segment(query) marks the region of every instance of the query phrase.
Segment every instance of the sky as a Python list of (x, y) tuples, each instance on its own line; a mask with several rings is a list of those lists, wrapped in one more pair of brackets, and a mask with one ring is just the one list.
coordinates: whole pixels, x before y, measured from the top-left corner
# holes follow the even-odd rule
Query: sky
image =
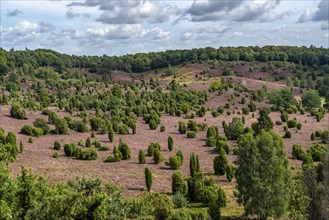
[(0, 47), (8, 50), (12, 48), (19, 50), (44, 48), (55, 50), (61, 53), (80, 55), (119, 55), (161, 51), (173, 49), (187, 49), (204, 47), (239, 46), (252, 46), (281, 45), (329, 47), (329, 0), (190, 0), (45, 0), (41, 1), (35, 0), (0, 0)]

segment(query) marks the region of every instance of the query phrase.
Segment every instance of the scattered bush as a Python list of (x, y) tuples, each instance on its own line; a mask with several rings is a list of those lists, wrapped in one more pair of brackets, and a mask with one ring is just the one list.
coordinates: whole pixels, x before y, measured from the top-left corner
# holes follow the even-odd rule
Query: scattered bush
[(156, 149), (161, 150), (161, 147), (159, 143), (153, 143), (153, 142), (149, 144), (148, 147), (147, 152), (148, 156), (153, 156), (155, 148)]
[(195, 138), (196, 136), (196, 132), (194, 131), (187, 131), (187, 138)]
[(140, 148), (138, 156), (139, 164), (146, 164), (146, 160), (144, 151), (141, 149)]
[(161, 154), (160, 150), (156, 148), (155, 150), (154, 148), (153, 157), (153, 161), (156, 163), (154, 164), (158, 164), (162, 162), (163, 160), (162, 154)]
[(179, 129), (178, 130), (180, 134), (185, 134), (187, 130), (187, 127), (185, 122), (181, 121), (179, 121)]
[(129, 129), (127, 125), (123, 124), (119, 126), (119, 132), (118, 130), (119, 134), (125, 135), (129, 134)]
[(73, 157), (74, 155), (75, 150), (76, 146), (73, 144), (65, 144), (64, 147), (64, 152), (67, 157)]
[(321, 144), (315, 144), (317, 145), (313, 145), (307, 150), (307, 154), (309, 154), (312, 158), (313, 161), (321, 161), (326, 153), (327, 151), (327, 149), (325, 145)]
[(292, 158), (295, 159), (300, 160), (304, 160), (305, 154), (305, 153), (302, 148), (301, 145), (297, 144), (295, 144), (293, 145), (292, 154)]
[(49, 126), (45, 120), (41, 118), (38, 118), (34, 121), (33, 125), (38, 128), (42, 129), (43, 133), (43, 135), (47, 135), (50, 131), (50, 127)]
[(54, 150), (60, 150), (61, 149), (61, 145), (59, 141), (55, 140), (57, 141), (54, 141)]
[(234, 174), (235, 170), (233, 165), (229, 164), (226, 166), (226, 177), (229, 182), (231, 182), (234, 176)]
[(123, 141), (120, 138), (119, 143), (118, 150), (120, 151), (122, 155), (122, 159), (125, 160), (129, 160), (131, 157), (130, 153), (130, 149), (128, 145)]
[(150, 168), (146, 167), (145, 170), (145, 178), (146, 186), (148, 191), (151, 191), (152, 187), (153, 178), (152, 176), (152, 172)]
[(58, 152), (57, 151), (53, 153), (52, 157), (55, 158), (59, 158), (60, 156)]
[(27, 119), (26, 113), (25, 113), (24, 109), (21, 109), (20, 105), (17, 103), (13, 103), (11, 107), (10, 114), (11, 117), (17, 119)]
[(184, 195), (187, 193), (187, 186), (185, 181), (181, 173), (180, 172), (176, 172), (172, 174), (172, 179), (171, 177), (172, 183), (172, 194), (180, 193)]
[(214, 173), (217, 175), (225, 175), (226, 169), (226, 167), (228, 163), (228, 161), (225, 150), (223, 149), (221, 149), (219, 155), (215, 157), (213, 164), (214, 168)]
[(170, 152), (171, 151), (173, 150), (173, 140), (171, 136), (169, 136), (167, 140), (168, 144), (168, 148)]
[(176, 155), (172, 155), (171, 157), (170, 155), (169, 162), (170, 168), (175, 170), (179, 169), (182, 164), (181, 162), (181, 158), (180, 157)]
[(292, 136), (291, 132), (288, 130), (287, 130), (284, 135), (283, 138), (285, 138), (290, 139)]
[[(175, 208), (183, 208), (187, 207), (188, 203), (188, 201), (184, 194), (178, 192), (173, 195), (173, 201)], [(186, 215), (179, 214), (181, 215), (178, 216), (177, 214), (177, 217), (172, 217), (174, 216), (169, 217), (170, 220), (179, 220), (183, 219), (188, 220), (192, 220), (192, 218), (189, 214), (188, 211)]]

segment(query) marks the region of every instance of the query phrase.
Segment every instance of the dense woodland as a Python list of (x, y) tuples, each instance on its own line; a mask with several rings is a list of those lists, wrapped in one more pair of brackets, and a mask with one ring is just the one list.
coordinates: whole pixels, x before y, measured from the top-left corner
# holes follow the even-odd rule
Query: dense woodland
[[(277, 218), (327, 220), (329, 215), (329, 123), (325, 130), (316, 126), (328, 118), (329, 100), (329, 50), (325, 48), (306, 47), (266, 46), (268, 47), (205, 48), (119, 56), (83, 56), (67, 55), (45, 49), (17, 51), (0, 50), (0, 105), (10, 108), (10, 114), (0, 116), (26, 122), (20, 129), (19, 134), (29, 136), (28, 143), (23, 143), (14, 132), (6, 130), (6, 125), (0, 123), (0, 219), (196, 219), (221, 219), (221, 210), (226, 207), (230, 199), (236, 200), (244, 209), (243, 218), (260, 219)], [(120, 186), (106, 182), (97, 177), (87, 178), (77, 177), (75, 181), (50, 184), (42, 177), (23, 167), (17, 178), (10, 175), (9, 165), (15, 162), (27, 145), (43, 136), (54, 137), (53, 154), (46, 156), (60, 159), (64, 157), (88, 161), (99, 160), (101, 152), (108, 152), (102, 163), (119, 163), (137, 157), (139, 165), (145, 165), (145, 191), (135, 199), (124, 196)], [(161, 119), (165, 115), (177, 118), (176, 130), (183, 138), (194, 139), (201, 133), (205, 131), (204, 147), (214, 148), (213, 174), (203, 173), (199, 155), (194, 153), (187, 155), (175, 144), (176, 140), (168, 136), (167, 147), (155, 142), (148, 143), (147, 150), (139, 149), (138, 155), (132, 155), (132, 150), (123, 137), (130, 135), (132, 139), (138, 130), (138, 119), (143, 120), (150, 130), (156, 130), (160, 136), (167, 128)], [(256, 89), (231, 81), (229, 76), (246, 77), (255, 73), (269, 72), (276, 83), (285, 87), (270, 90), (266, 86)], [(150, 157), (153, 164), (164, 164), (172, 171), (170, 193), (161, 193), (153, 190), (153, 170), (147, 165)], [(304, 114), (316, 122), (309, 140), (313, 142), (309, 146), (293, 145), (291, 155), (287, 154), (284, 139), (292, 140), (307, 122), (296, 119)], [(194, 64), (208, 66), (193, 77), (209, 87), (205, 90), (190, 89), (179, 69)], [(78, 140), (74, 143), (63, 143), (60, 137), (74, 132), (91, 134), (84, 140)], [(232, 116), (232, 120), (208, 126), (207, 120), (197, 122), (196, 118), (204, 118), (207, 113), (218, 120), (224, 115)], [(223, 178), (235, 186), (234, 198), (230, 198), (214, 176)], [(224, 97), (228, 97), (225, 102), (214, 108), (205, 107), (210, 97)], [(113, 74), (129, 74), (132, 80), (128, 83), (112, 80)], [(110, 147), (96, 139), (100, 135), (105, 135), (111, 144), (118, 139), (118, 145)], [(180, 170), (184, 161), (188, 161), (189, 175), (184, 177)], [(38, 112), (41, 116), (30, 122), (28, 112)], [(237, 72), (234, 68), (248, 66), (248, 73)], [(271, 116), (273, 112), (280, 113), (280, 120), (273, 121)], [(282, 134), (274, 131), (277, 126), (285, 130)], [(171, 153), (170, 157), (163, 157), (165, 148)], [(300, 161), (300, 166), (291, 165), (291, 160)], [(247, 116), (253, 119), (250, 125), (246, 122)], [(300, 99), (296, 99), (295, 89), (299, 92)], [(228, 155), (234, 155), (234, 161), (228, 159)]]

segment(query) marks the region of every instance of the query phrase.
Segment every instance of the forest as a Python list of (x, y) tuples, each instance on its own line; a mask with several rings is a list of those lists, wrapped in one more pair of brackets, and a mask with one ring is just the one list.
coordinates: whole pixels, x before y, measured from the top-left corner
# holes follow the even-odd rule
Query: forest
[(167, 219), (171, 220), (242, 219), (257, 219), (328, 220), (329, 211), (329, 49), (313, 47), (273, 46), (251, 47), (236, 47), (204, 48), (133, 54), (118, 56), (82, 56), (62, 54), (52, 50), (43, 49), (31, 50), (0, 50), (0, 219)]

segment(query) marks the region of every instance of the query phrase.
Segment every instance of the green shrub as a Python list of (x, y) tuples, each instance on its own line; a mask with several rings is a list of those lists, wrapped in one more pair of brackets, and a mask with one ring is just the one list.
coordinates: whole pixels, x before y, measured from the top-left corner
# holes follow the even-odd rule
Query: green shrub
[(159, 143), (153, 143), (153, 142), (149, 144), (148, 147), (147, 152), (148, 156), (153, 156), (155, 148), (156, 149), (161, 150), (161, 147)]
[(43, 133), (43, 130), (41, 128), (37, 128), (35, 126), (32, 130), (32, 135), (36, 137), (40, 137)]
[(161, 154), (160, 150), (156, 149), (154, 149), (153, 156), (153, 162), (154, 160), (155, 164), (158, 164), (162, 162), (163, 160), (162, 154)]
[(21, 129), (20, 133), (23, 134), (28, 135), (32, 135), (33, 133), (33, 126), (29, 125), (23, 125), (23, 127)]
[(187, 133), (187, 138), (195, 138), (196, 136), (196, 132), (194, 131), (187, 131), (186, 135)]
[(139, 164), (146, 164), (146, 160), (144, 151), (141, 149), (140, 148), (138, 156)]
[(92, 148), (91, 149), (87, 149), (82, 151), (80, 155), (77, 157), (76, 158), (76, 159), (85, 160), (96, 160), (98, 155), (96, 150)]
[(323, 144), (329, 144), (329, 131), (327, 130), (328, 131), (323, 131), (321, 135), (321, 139)]
[(292, 158), (295, 159), (299, 160), (303, 160), (305, 156), (305, 153), (302, 148), (301, 145), (298, 144), (294, 144), (292, 150)]
[(118, 148), (114, 147), (113, 151), (113, 155), (109, 155), (104, 161), (105, 162), (116, 162), (121, 161), (122, 157), (122, 155), (120, 151), (116, 149)]
[(70, 133), (68, 131), (68, 125), (65, 119), (59, 118), (58, 118), (54, 121), (55, 129), (55, 133), (58, 134), (66, 134)]
[(185, 181), (181, 173), (180, 172), (176, 172), (172, 174), (172, 179), (171, 177), (172, 183), (172, 194), (180, 193), (184, 195), (187, 193), (187, 186)]
[(229, 123), (229, 125), (224, 128), (224, 132), (226, 136), (229, 140), (237, 140), (244, 132), (244, 126), (240, 118), (233, 118), (231, 123)]
[(312, 131), (311, 136), (311, 140), (314, 141), (315, 139), (315, 135)]
[(217, 141), (216, 137), (212, 136), (208, 137), (206, 142), (206, 146), (213, 147), (215, 147), (217, 142)]
[(97, 150), (102, 151), (108, 151), (110, 148), (107, 146), (103, 145)]
[(41, 128), (43, 132), (43, 135), (47, 135), (50, 131), (50, 127), (49, 126), (45, 120), (41, 118), (37, 118), (33, 123), (34, 126), (38, 128)]
[(167, 140), (168, 144), (168, 148), (170, 152), (171, 151), (173, 150), (173, 140), (171, 136), (169, 136)]
[(301, 131), (302, 125), (299, 121), (296, 126), (296, 127), (299, 131), (300, 129)]
[(176, 155), (172, 155), (171, 157), (170, 155), (169, 162), (170, 168), (175, 170), (179, 169), (182, 164), (181, 162), (181, 158), (180, 157)]
[(176, 154), (179, 158), (180, 156), (181, 166), (183, 164), (184, 156), (183, 157), (183, 153), (180, 149)]
[(160, 132), (164, 132), (166, 130), (165, 126), (161, 125), (160, 130)]
[(317, 145), (313, 145), (307, 150), (307, 154), (309, 154), (312, 158), (313, 161), (321, 161), (324, 157), (327, 151), (328, 151), (325, 145), (321, 144), (315, 144)]
[(179, 121), (179, 129), (178, 130), (180, 134), (185, 134), (187, 130), (187, 127), (185, 122), (181, 121)]
[(13, 146), (17, 146), (17, 140), (16, 135), (12, 132), (11, 131), (9, 132), (8, 133), (6, 137), (6, 143), (8, 143), (12, 145)]
[(214, 126), (210, 126), (209, 128), (208, 126), (207, 133), (207, 138), (212, 137), (217, 137), (218, 133), (218, 127)]
[(33, 143), (33, 139), (32, 136), (29, 136), (28, 143)]
[(21, 109), (20, 105), (17, 103), (13, 103), (11, 107), (10, 114), (11, 117), (17, 119), (27, 119), (26, 113), (25, 113), (24, 109)]
[(156, 130), (158, 125), (154, 119), (151, 119), (149, 122), (149, 128), (152, 130)]
[(64, 152), (67, 157), (73, 157), (74, 155), (75, 150), (76, 146), (73, 144), (65, 144), (64, 147)]
[(289, 115), (287, 113), (283, 112), (280, 117), (282, 122), (287, 122), (288, 121)]
[(228, 142), (223, 140), (219, 140), (219, 138), (216, 143), (216, 148), (218, 153), (220, 153), (221, 149), (224, 149), (227, 155), (228, 154), (230, 153), (230, 147)]
[(119, 134), (125, 135), (129, 134), (129, 129), (127, 125), (123, 124), (119, 126)]
[[(188, 203), (188, 201), (184, 194), (178, 192), (173, 195), (173, 201), (175, 208), (183, 208), (187, 207)], [(179, 216), (172, 216), (168, 218), (172, 220), (174, 219), (181, 220), (181, 219), (188, 220), (188, 219), (192, 220), (192, 218), (188, 212), (189, 211), (184, 211), (188, 214), (184, 215), (180, 214)]]
[(281, 121), (276, 121), (276, 123), (275, 121), (276, 125), (282, 125), (283, 122)]
[(91, 147), (91, 140), (89, 136), (86, 140), (85, 145), (87, 147)]
[(215, 157), (213, 164), (214, 168), (214, 173), (217, 175), (225, 175), (226, 169), (226, 167), (228, 163), (228, 161), (225, 150), (223, 149), (221, 149), (219, 155)]
[(96, 148), (100, 148), (101, 147), (101, 143), (97, 140), (94, 140), (93, 144), (95, 147)]
[(92, 131), (98, 131), (101, 127), (103, 123), (101, 118), (97, 117), (94, 117), (89, 120)]
[(118, 150), (120, 151), (122, 155), (122, 159), (125, 160), (129, 160), (131, 157), (130, 153), (130, 149), (128, 145), (123, 141), (120, 138), (119, 143)]
[(53, 153), (52, 157), (55, 158), (59, 158), (60, 156), (58, 152), (57, 151)]
[(57, 141), (54, 141), (54, 150), (60, 150), (61, 149), (61, 145), (59, 141), (55, 140)]
[(285, 138), (290, 139), (292, 136), (291, 132), (288, 130), (287, 130), (284, 135), (283, 138)]
[(145, 178), (146, 186), (148, 191), (151, 191), (152, 187), (153, 178), (152, 175), (152, 170), (150, 168), (146, 167), (145, 170)]
[(235, 170), (233, 165), (229, 164), (226, 166), (226, 177), (229, 182), (231, 182), (234, 176), (234, 174)]
[(297, 120), (295, 119), (290, 119), (292, 120), (288, 120), (287, 124), (288, 128), (295, 128), (297, 125)]
[(108, 133), (108, 137), (110, 142), (112, 143), (114, 140), (114, 132), (112, 126), (109, 126)]
[(248, 106), (244, 106), (242, 109), (243, 114), (245, 115), (249, 115), (250, 111), (249, 107)]

